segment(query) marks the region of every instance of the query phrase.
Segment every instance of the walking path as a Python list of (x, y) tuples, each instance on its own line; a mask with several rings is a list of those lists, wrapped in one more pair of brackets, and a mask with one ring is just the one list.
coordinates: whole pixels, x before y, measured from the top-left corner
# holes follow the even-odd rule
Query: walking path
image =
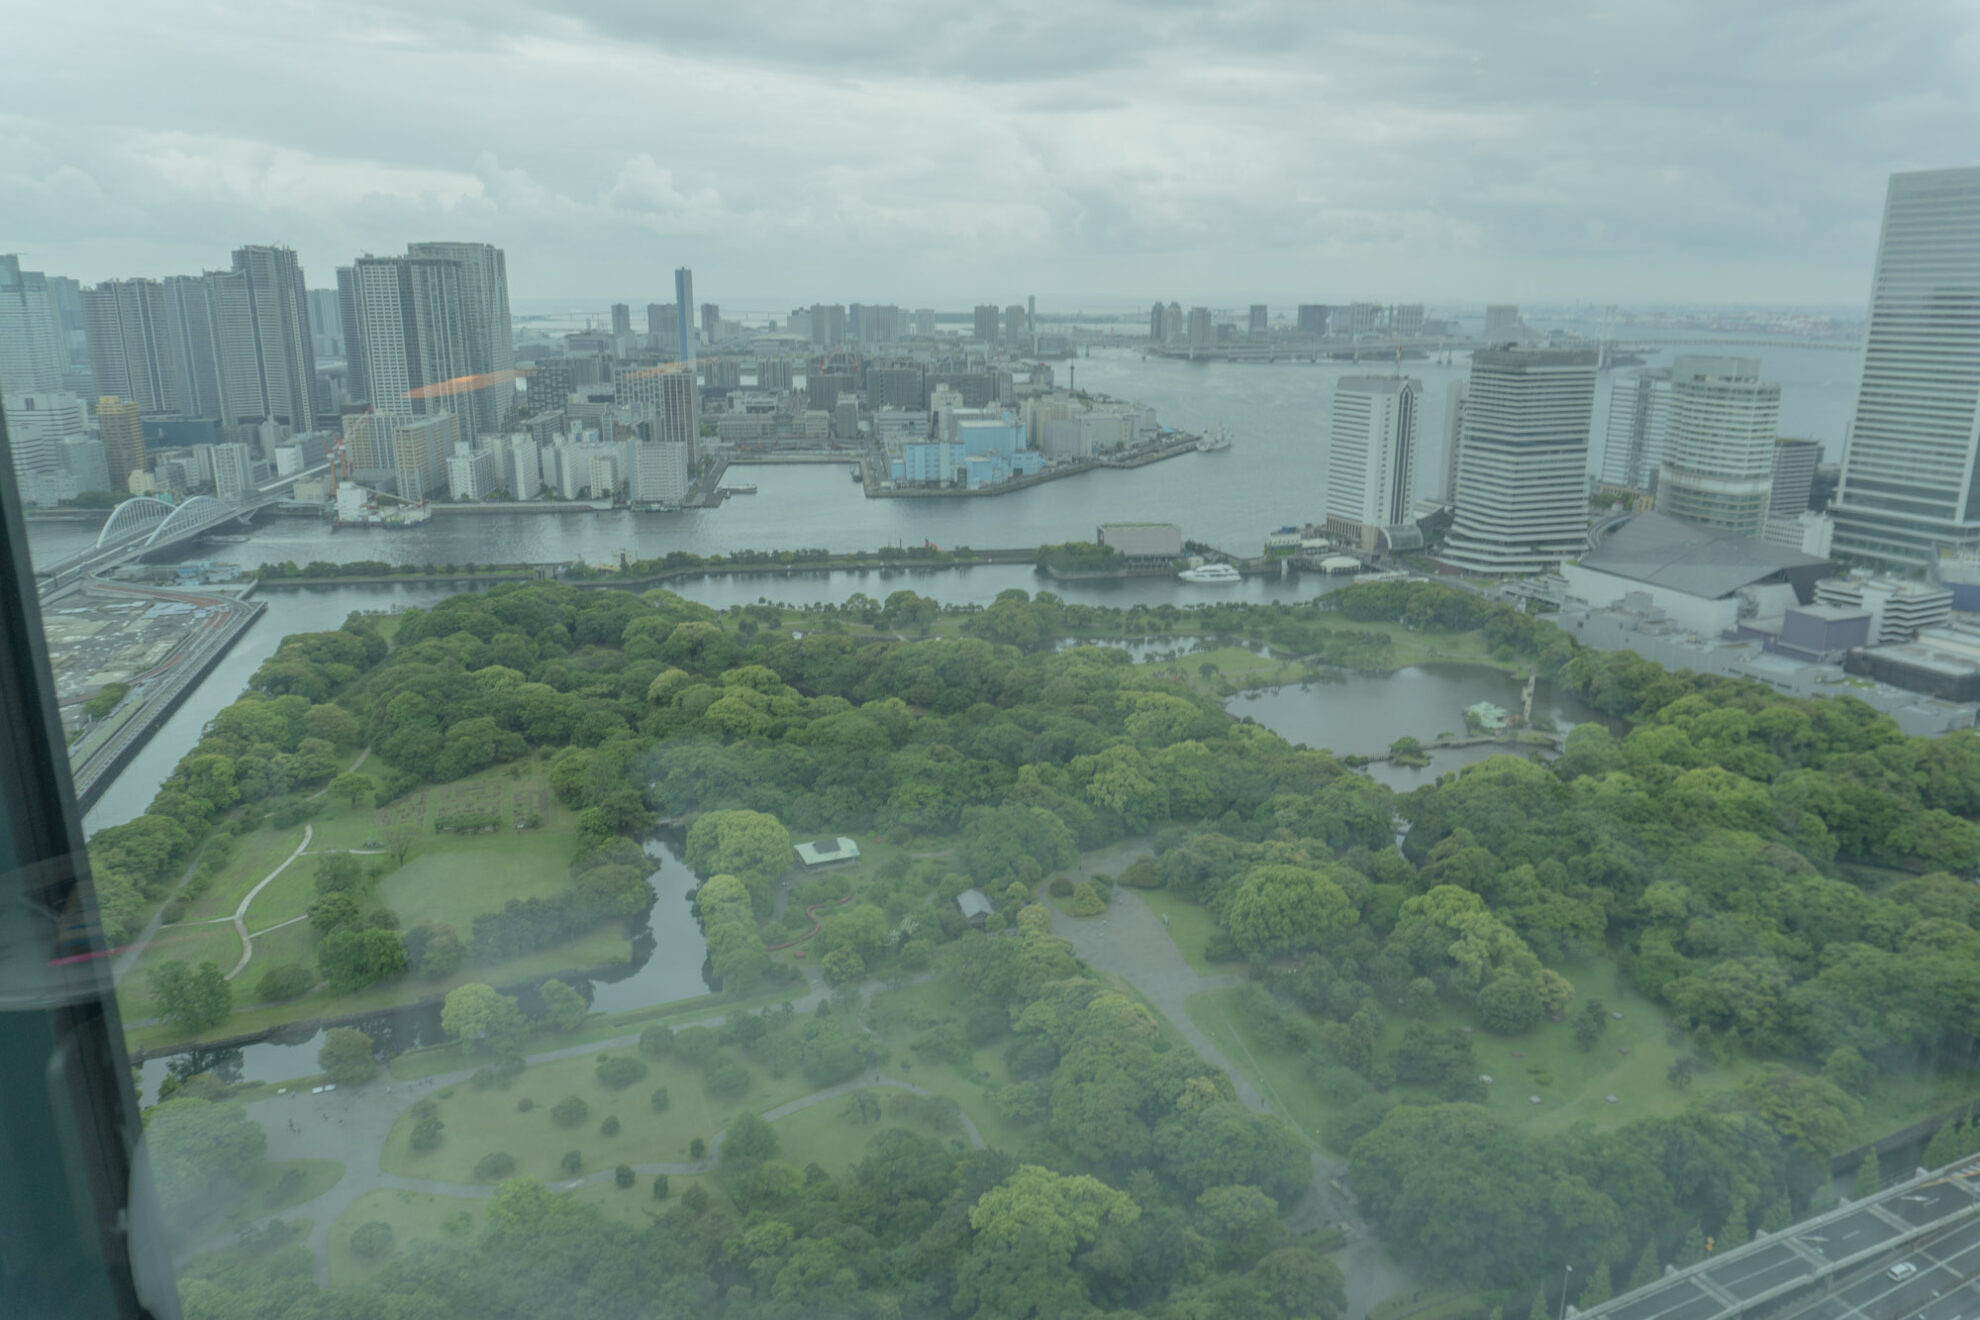
[(245, 920), (246, 913), (254, 898), (305, 852), (313, 836), (313, 826), (305, 822), (303, 839), (293, 853), (251, 889), (241, 901), (232, 918), (237, 934), (242, 942), (242, 955), (233, 970), (227, 973), (225, 979), (232, 982), (248, 965), (253, 953), (253, 936), (248, 931)]
[[(1294, 1132), (1306, 1137), (1289, 1117), (1282, 1099), (1273, 1093), (1270, 1104), (1251, 1081), (1189, 1017), (1185, 1002), (1194, 994), (1244, 984), (1243, 973), (1204, 976), (1189, 965), (1161, 919), (1132, 887), (1116, 886), (1105, 916), (1075, 919), (1053, 909), (1053, 931), (1071, 941), (1076, 953), (1090, 965), (1123, 978), (1145, 996), (1205, 1060), (1230, 1075), (1239, 1102), (1259, 1112), (1277, 1112)], [(1337, 1224), (1352, 1242), (1368, 1234), (1350, 1197), (1336, 1188), (1347, 1169), (1346, 1162), (1316, 1148), (1312, 1150), (1313, 1175), (1299, 1204), (1286, 1208), (1288, 1225), (1297, 1229)], [(1097, 855), (1084, 860), (1080, 873), (1116, 869), (1146, 848), (1133, 844), (1124, 856)], [(1247, 1060), (1262, 1079), (1263, 1073), (1247, 1050)]]

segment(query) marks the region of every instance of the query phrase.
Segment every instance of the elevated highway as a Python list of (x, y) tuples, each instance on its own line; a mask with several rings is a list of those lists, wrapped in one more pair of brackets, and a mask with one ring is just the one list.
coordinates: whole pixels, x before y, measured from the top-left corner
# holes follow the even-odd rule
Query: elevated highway
[(1668, 1269), (1661, 1279), (1575, 1314), (1582, 1320), (1744, 1320), (1748, 1317), (1804, 1320), (1963, 1320), (1980, 1316), (1980, 1158), (1971, 1158), (1898, 1184), (1680, 1270)]

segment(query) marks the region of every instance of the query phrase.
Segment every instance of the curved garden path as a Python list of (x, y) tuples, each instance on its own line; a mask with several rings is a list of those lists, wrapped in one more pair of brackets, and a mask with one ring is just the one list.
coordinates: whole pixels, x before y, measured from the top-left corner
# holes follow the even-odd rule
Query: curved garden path
[(231, 919), (243, 946), (239, 962), (224, 978), (232, 982), (248, 965), (253, 955), (253, 936), (247, 929), (245, 918), (249, 907), (255, 897), (304, 854), (313, 836), (313, 826), (305, 822), (303, 838), (293, 853), (255, 885), (241, 901)]

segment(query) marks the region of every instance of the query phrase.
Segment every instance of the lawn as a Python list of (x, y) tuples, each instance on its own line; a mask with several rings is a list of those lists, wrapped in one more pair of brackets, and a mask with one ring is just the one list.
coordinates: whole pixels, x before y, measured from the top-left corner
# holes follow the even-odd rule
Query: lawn
[(669, 1199), (664, 1201), (653, 1200), (651, 1175), (640, 1175), (631, 1188), (620, 1188), (610, 1179), (584, 1186), (565, 1193), (578, 1202), (596, 1206), (608, 1219), (640, 1229), (648, 1227), (652, 1221), (673, 1206), (690, 1186), (702, 1185), (718, 1205), (730, 1204), (717, 1178), (709, 1174), (671, 1174), (669, 1178)]
[[(1485, 1105), (1535, 1134), (1554, 1133), (1584, 1121), (1599, 1130), (1613, 1129), (1636, 1119), (1675, 1116), (1700, 1096), (1735, 1088), (1759, 1069), (1757, 1062), (1740, 1060), (1700, 1070), (1689, 1089), (1681, 1093), (1666, 1080), (1666, 1071), (1680, 1052), (1666, 1041), (1667, 1018), (1658, 1007), (1622, 983), (1610, 961), (1557, 967), (1575, 985), (1578, 997), (1567, 1022), (1545, 1022), (1524, 1036), (1504, 1039), (1474, 1028), (1474, 1049), (1481, 1074), (1493, 1077)], [(1228, 1003), (1243, 987), (1194, 994), (1185, 1004), (1190, 1018), (1294, 1125), (1315, 1141), (1320, 1141), (1330, 1107), (1307, 1078), (1307, 1058), (1265, 1047), (1240, 1026)], [(1585, 1053), (1574, 1046), (1571, 1023), (1574, 1012), (1592, 996), (1623, 1017), (1610, 1022), (1595, 1048)], [(1400, 1015), (1388, 1017), (1376, 1054), (1384, 1057), (1399, 1043), (1405, 1024)], [(1471, 1016), (1443, 1003), (1433, 1021), (1439, 1026), (1474, 1026)], [(1435, 1101), (1430, 1091), (1399, 1085), (1392, 1094), (1407, 1102)]]
[(465, 936), (475, 916), (501, 909), (512, 898), (544, 897), (565, 889), (575, 841), (567, 832), (543, 830), (475, 835), (428, 835), (404, 866), (390, 873), (379, 886), (380, 899), (398, 915), (403, 929), (427, 921), (448, 923)]
[[(457, 985), (472, 982), (511, 985), (574, 969), (599, 968), (629, 960), (630, 944), (621, 921), (606, 921), (577, 939), (500, 963), (465, 967), (450, 977), (438, 980), (400, 977), (372, 985), (347, 995), (335, 996), (321, 989), (299, 998), (271, 1005), (252, 1004), (252, 988), (260, 953), (236, 985), (236, 1012), (211, 1030), (191, 1036), (163, 1024), (126, 1031), (128, 1047), (152, 1049), (181, 1042), (246, 1034), (305, 1018), (374, 1012), (428, 999), (439, 999)], [(127, 1018), (150, 1016), (150, 1004), (139, 1001), (145, 1012), (135, 1014), (119, 992)], [(290, 930), (307, 929), (304, 922), (270, 938), (286, 937)], [(238, 957), (238, 940), (226, 966), (230, 968)]]
[[(173, 1225), (171, 1231), (191, 1239), (211, 1239), (232, 1234), (251, 1223), (321, 1197), (340, 1181), (345, 1172), (344, 1163), (334, 1160), (290, 1160), (264, 1162), (233, 1203), (223, 1209), (217, 1208), (196, 1222)], [(286, 1196), (280, 1192), (282, 1177), (292, 1169), (302, 1174), (301, 1184)]]
[[(328, 1236), (329, 1281), (334, 1288), (361, 1284), (402, 1253), (411, 1241), (421, 1238), (439, 1238), (450, 1235), (446, 1223), (455, 1216), (465, 1214), (467, 1221), (454, 1220), (463, 1237), (481, 1227), (486, 1205), (485, 1199), (436, 1195), (402, 1189), (383, 1189), (369, 1192), (355, 1200), (331, 1226)], [(363, 1224), (374, 1221), (387, 1223), (393, 1230), (393, 1251), (375, 1260), (361, 1260), (350, 1251), (350, 1234)]]
[(1431, 662), (1459, 662), (1487, 665), (1518, 673), (1526, 673), (1530, 665), (1517, 659), (1501, 660), (1493, 656), (1490, 645), (1481, 632), (1426, 632), (1410, 630), (1395, 622), (1364, 622), (1341, 619), (1339, 625), (1356, 631), (1384, 633), (1391, 638), (1394, 661), (1400, 667)]
[[(804, 987), (792, 986), (742, 1000), (728, 1000), (718, 995), (703, 995), (664, 1004), (643, 1007), (612, 1014), (594, 1014), (575, 1032), (538, 1035), (525, 1045), (524, 1054), (574, 1045), (622, 1042), (628, 1050), (639, 1032), (649, 1025), (662, 1024), (677, 1028), (687, 1025), (717, 1025), (737, 1010), (754, 1012), (803, 996)], [(478, 1066), (478, 1062), (455, 1043), (412, 1049), (392, 1060), (389, 1068), (394, 1079), (413, 1080)]]
[(941, 1024), (963, 1022), (962, 1002), (950, 984), (938, 979), (874, 995), (869, 1018), (876, 1032), (893, 1047), (888, 1074), (933, 1093), (953, 1099), (973, 1121), (989, 1146), (1010, 1150), (1026, 1146), (1035, 1134), (1003, 1118), (993, 1098), (994, 1091), (1013, 1082), (1001, 1059), (1015, 1038), (1008, 1034), (973, 1050), (962, 1060), (953, 1062), (932, 1058), (921, 1060), (907, 1046)]
[[(301, 827), (283, 828), (265, 826), (234, 838), (233, 852), (225, 866), (213, 877), (205, 891), (189, 905), (184, 921), (196, 921), (233, 914), (242, 899), (274, 869), (293, 853), (304, 837)], [(306, 866), (306, 859), (299, 859), (290, 870)]]
[[(256, 897), (249, 914), (250, 930), (265, 930), (304, 913), (314, 897), (315, 856), (383, 838), (389, 817), (422, 826), (413, 855), (379, 884), (376, 898), (397, 915), (401, 930), (425, 921), (446, 922), (466, 938), (476, 916), (499, 909), (512, 898), (546, 896), (564, 889), (574, 848), (574, 815), (551, 798), (540, 761), (524, 760), (450, 784), (425, 789), (380, 812), (325, 797), (323, 814), (313, 821), (312, 847)], [(441, 995), (462, 982), (514, 984), (555, 973), (624, 963), (632, 952), (621, 923), (612, 920), (571, 941), (495, 965), (470, 966), (441, 981), (397, 979), (339, 997), (322, 990), (272, 1006), (255, 1003), (251, 989), (262, 971), (282, 962), (312, 962), (314, 943), (304, 922), (282, 928), (256, 944), (255, 956), (236, 985), (236, 1013), (203, 1035), (214, 1038), (252, 1032), (304, 1017), (365, 1012)], [(211, 959), (225, 971), (233, 967), (241, 951), (230, 925), (169, 928), (161, 932), (159, 947), (141, 954), (122, 993), (125, 1015), (136, 1021), (155, 1015), (143, 982), (150, 969), (173, 958)], [(228, 868), (201, 901), (231, 913), (241, 897), (294, 850), (301, 831), (270, 828), (243, 837)], [(477, 806), (499, 810), (506, 824), (493, 834), (436, 834), (430, 824), (440, 815)], [(154, 1048), (188, 1039), (175, 1029), (160, 1024), (129, 1033), (133, 1048)], [(507, 827), (519, 813), (540, 813), (544, 827), (519, 833)]]
[[(754, 1063), (744, 1062), (752, 1081), (747, 1093), (735, 1101), (718, 1100), (707, 1093), (701, 1068), (674, 1057), (648, 1061), (648, 1077), (622, 1090), (612, 1091), (598, 1082), (594, 1073), (597, 1053), (530, 1066), (506, 1089), (477, 1090), (465, 1083), (453, 1087), (451, 1099), (435, 1097), (445, 1129), (441, 1148), (424, 1154), (411, 1151), (409, 1139), (414, 1120), (409, 1109), (396, 1122), (381, 1157), (387, 1172), (457, 1183), (475, 1183), (474, 1166), (484, 1155), (505, 1150), (517, 1159), (517, 1173), (553, 1182), (566, 1177), (559, 1164), (564, 1151), (581, 1151), (586, 1172), (622, 1164), (689, 1162), (688, 1144), (695, 1136), (710, 1141), (740, 1110), (764, 1111), (808, 1093), (812, 1086), (795, 1071), (778, 1080)], [(552, 1107), (570, 1094), (584, 1098), (591, 1109), (586, 1119), (570, 1129), (559, 1127), (550, 1116)], [(652, 1111), (650, 1093), (660, 1085), (668, 1088), (671, 1104), (665, 1114)], [(618, 1117), (622, 1127), (616, 1136), (602, 1136), (599, 1126), (608, 1115)], [(535, 1103), (529, 1112), (518, 1112), (518, 1102), (526, 1097)], [(600, 1052), (627, 1056), (634, 1052), (620, 1049)]]
[(1201, 975), (1215, 975), (1240, 970), (1242, 963), (1212, 963), (1204, 956), (1207, 945), (1223, 933), (1215, 918), (1203, 905), (1176, 895), (1165, 889), (1134, 890), (1157, 915), (1165, 920), (1172, 939), (1191, 967)]
[(886, 1112), (890, 1100), (910, 1094), (898, 1088), (878, 1087), (856, 1093), (873, 1097), (882, 1110), (878, 1120), (863, 1124), (845, 1116), (846, 1107), (853, 1102), (850, 1095), (812, 1105), (776, 1120), (773, 1127), (780, 1141), (779, 1158), (803, 1168), (814, 1161), (833, 1175), (841, 1175), (864, 1158), (871, 1139), (886, 1129), (900, 1127), (939, 1141), (968, 1144), (966, 1133), (959, 1127), (945, 1131)]
[[(1233, 689), (1300, 682), (1306, 675), (1305, 665), (1258, 654), (1242, 646), (1227, 646), (1187, 654), (1178, 659), (1145, 661), (1139, 666), (1154, 672), (1180, 675), (1198, 690), (1214, 695), (1222, 695)], [(1213, 667), (1214, 674), (1205, 676), (1204, 666)]]
[(163, 927), (138, 956), (118, 984), (120, 1010), (126, 1019), (139, 1020), (154, 1016), (156, 1011), (150, 988), (150, 975), (166, 963), (183, 960), (196, 969), (201, 962), (214, 962), (223, 975), (234, 967), (240, 956), (241, 944), (230, 922), (212, 925)]
[[(1743, 1059), (1699, 1071), (1688, 1091), (1680, 1092), (1666, 1080), (1666, 1072), (1681, 1052), (1666, 1041), (1669, 1019), (1661, 1008), (1629, 987), (1608, 960), (1562, 965), (1556, 968), (1574, 984), (1577, 997), (1566, 1022), (1545, 1022), (1525, 1036), (1509, 1039), (1476, 1032), (1474, 1040), (1481, 1073), (1495, 1077), (1487, 1105), (1539, 1134), (1561, 1131), (1579, 1121), (1607, 1130), (1637, 1119), (1675, 1116), (1699, 1096), (1734, 1088), (1758, 1071), (1757, 1063)], [(1612, 1018), (1595, 1048), (1585, 1053), (1574, 1046), (1570, 1019), (1592, 997), (1623, 1016), (1620, 1022)], [(1401, 1023), (1386, 1028), (1381, 1048), (1389, 1048), (1400, 1037)], [(1552, 1075), (1552, 1084), (1540, 1082), (1537, 1075)], [(1541, 1096), (1537, 1106), (1528, 1097)]]
[(235, 1001), (237, 1005), (246, 1005), (252, 998), (255, 985), (267, 970), (285, 963), (313, 964), (315, 939), (308, 921), (299, 921), (265, 933), (255, 932), (253, 943), (253, 955), (248, 966), (236, 980)]
[(1307, 1079), (1307, 1058), (1275, 1050), (1254, 1049), (1225, 1007), (1229, 997), (1241, 987), (1226, 989), (1200, 992), (1187, 998), (1184, 1007), (1189, 1019), (1218, 1047), (1228, 1061), (1252, 1083), (1279, 1114), (1316, 1145), (1321, 1144), (1324, 1124), (1331, 1108)]

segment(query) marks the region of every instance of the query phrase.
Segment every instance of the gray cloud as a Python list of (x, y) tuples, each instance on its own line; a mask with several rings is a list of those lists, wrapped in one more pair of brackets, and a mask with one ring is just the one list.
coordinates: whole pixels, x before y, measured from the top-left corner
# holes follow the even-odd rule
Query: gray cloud
[[(415, 5), (216, 6), (199, 0), (107, 1), (17, 13), (9, 43), (42, 56), (14, 63), (0, 92), (0, 249), (83, 279), (216, 267), (239, 241), (290, 241), (318, 285), (359, 250), (389, 251), (416, 237), (476, 237), (506, 246), (517, 298), (659, 298), (673, 264), (691, 264), (707, 297), (770, 308), (815, 298), (950, 302), (1031, 292), (1067, 300), (1535, 299), (1861, 302), (1887, 173), (1980, 159), (1980, 22), (1971, 4), (1880, 5), (1871, 0), (1637, 3), (1407, 0), (1385, 5), (1027, 0), (966, 8), (877, 0), (856, 7), (631, 0), (441, 0)], [(65, 52), (90, 52), (87, 95)]]

